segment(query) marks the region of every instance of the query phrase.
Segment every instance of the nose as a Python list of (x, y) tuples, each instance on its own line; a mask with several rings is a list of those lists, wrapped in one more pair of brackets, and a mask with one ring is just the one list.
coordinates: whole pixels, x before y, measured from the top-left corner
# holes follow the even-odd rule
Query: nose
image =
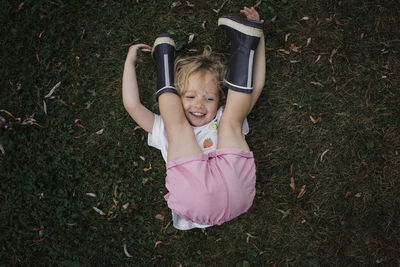
[(205, 104), (204, 103), (203, 99), (199, 98), (196, 98), (195, 102), (195, 106), (200, 107), (201, 107)]

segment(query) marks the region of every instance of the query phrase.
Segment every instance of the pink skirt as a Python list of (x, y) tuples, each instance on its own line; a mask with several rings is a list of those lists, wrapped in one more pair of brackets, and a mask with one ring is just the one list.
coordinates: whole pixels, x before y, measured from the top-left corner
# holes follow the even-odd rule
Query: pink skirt
[(252, 205), (255, 194), (256, 171), (253, 154), (252, 152), (229, 148), (214, 150), (208, 154), (197, 154), (171, 161), (166, 164), (167, 169), (166, 186), (169, 192), (165, 197), (170, 209), (174, 210), (178, 215), (187, 220), (205, 225), (219, 225), (236, 217), (246, 212)]

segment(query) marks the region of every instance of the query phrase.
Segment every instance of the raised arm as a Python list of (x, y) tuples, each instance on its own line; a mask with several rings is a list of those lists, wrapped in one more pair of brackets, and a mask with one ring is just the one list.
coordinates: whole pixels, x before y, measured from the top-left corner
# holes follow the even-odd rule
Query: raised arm
[(123, 103), (125, 108), (130, 115), (136, 122), (142, 128), (149, 133), (151, 133), (154, 121), (154, 113), (141, 104), (139, 95), (137, 79), (136, 74), (136, 64), (138, 63), (137, 54), (138, 49), (151, 49), (151, 47), (147, 45), (143, 44), (138, 44), (130, 47), (125, 63), (123, 75), (122, 86), (122, 91)]
[[(255, 53), (253, 69), (253, 86), (251, 107), (249, 112), (249, 114), (259, 97), (264, 87), (265, 83), (266, 70), (265, 47), (265, 39), (263, 35), (260, 39), (258, 46)], [(254, 7), (249, 8), (245, 7), (239, 12), (244, 14), (249, 19), (259, 21), (263, 24), (264, 20), (260, 19), (258, 12), (256, 11)]]

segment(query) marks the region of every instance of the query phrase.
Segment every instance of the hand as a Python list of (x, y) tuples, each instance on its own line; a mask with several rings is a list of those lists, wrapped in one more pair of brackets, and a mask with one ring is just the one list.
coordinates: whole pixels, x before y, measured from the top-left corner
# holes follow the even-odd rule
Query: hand
[(137, 57), (137, 51), (143, 49), (147, 49), (151, 50), (152, 48), (151, 46), (144, 44), (137, 44), (135, 45), (130, 46), (127, 56), (126, 60), (127, 64), (128, 62), (133, 64), (134, 66), (138, 63), (140, 63), (143, 61)]
[(248, 8), (249, 7), (245, 7), (239, 11), (245, 15), (246, 15), (247, 19), (258, 21), (262, 23), (265, 21), (261, 19), (258, 13), (255, 9), (254, 7)]

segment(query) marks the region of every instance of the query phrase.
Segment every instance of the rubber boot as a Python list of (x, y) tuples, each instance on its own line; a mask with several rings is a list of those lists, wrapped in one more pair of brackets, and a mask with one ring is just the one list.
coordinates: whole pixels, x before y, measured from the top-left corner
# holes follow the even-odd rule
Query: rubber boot
[(152, 56), (154, 59), (156, 64), (157, 80), (157, 84), (156, 99), (158, 102), (158, 97), (163, 93), (168, 92), (172, 92), (178, 94), (177, 90), (175, 89), (174, 82), (174, 61), (175, 43), (169, 34), (164, 33), (158, 36), (155, 41), (152, 50)]
[(229, 62), (227, 68), (227, 72), (225, 80), (230, 90), (246, 93), (252, 93), (253, 85), (253, 64), (255, 52), (261, 37), (263, 33), (262, 28), (262, 23), (255, 21), (242, 18), (232, 17), (220, 17), (218, 21), (218, 26), (226, 30), (231, 43), (231, 48)]

